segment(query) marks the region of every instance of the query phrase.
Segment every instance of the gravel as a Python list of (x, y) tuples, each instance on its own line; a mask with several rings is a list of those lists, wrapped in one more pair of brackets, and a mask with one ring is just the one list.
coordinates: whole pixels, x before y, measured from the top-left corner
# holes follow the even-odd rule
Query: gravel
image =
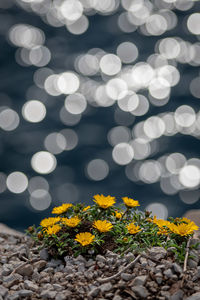
[[(64, 260), (52, 259), (49, 255), (47, 249), (38, 251), (34, 243), (30, 238), (23, 235), (17, 235), (16, 232), (0, 232), (0, 300), (14, 300), (18, 299), (37, 300), (41, 299), (70, 300), (91, 300), (96, 299), (101, 300), (110, 299), (117, 300), (128, 299), (167, 300), (200, 300), (200, 247), (191, 251), (188, 262), (187, 270), (183, 274), (183, 266), (174, 261), (171, 250), (167, 251), (160, 247), (154, 247), (150, 249), (140, 257), (134, 265), (132, 263), (138, 254), (129, 252), (123, 258), (109, 250), (104, 256), (98, 254), (95, 258), (85, 259), (81, 254), (76, 258), (69, 256), (65, 256)], [(119, 276), (102, 283), (100, 279), (111, 277), (119, 272)], [(132, 266), (124, 269), (129, 264)], [(194, 261), (191, 265), (190, 260)], [(199, 241), (198, 239), (192, 243)]]

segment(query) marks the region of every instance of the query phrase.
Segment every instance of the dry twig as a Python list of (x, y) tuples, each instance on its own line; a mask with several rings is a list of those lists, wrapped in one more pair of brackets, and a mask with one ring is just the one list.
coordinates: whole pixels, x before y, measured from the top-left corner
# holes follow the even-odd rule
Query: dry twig
[(139, 254), (135, 259), (135, 260), (130, 263), (117, 273), (112, 276), (104, 278), (100, 278), (96, 279), (101, 283), (105, 283), (108, 282), (113, 279), (115, 279), (124, 272), (128, 269), (132, 267), (132, 266), (136, 264), (136, 263), (139, 259), (141, 256), (141, 254)]

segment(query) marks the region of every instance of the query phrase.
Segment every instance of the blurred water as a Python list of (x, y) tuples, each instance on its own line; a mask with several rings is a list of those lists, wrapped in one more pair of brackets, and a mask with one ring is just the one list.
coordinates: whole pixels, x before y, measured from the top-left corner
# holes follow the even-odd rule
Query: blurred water
[(187, 210), (199, 207), (200, 163), (199, 155), (200, 119), (199, 103), (200, 95), (200, 77), (199, 73), (200, 57), (200, 1), (180, 0), (144, 1), (140, 0), (124, 1), (112, 0), (99, 2), (94, 0), (20, 0), (16, 1), (0, 0), (0, 7), (0, 140), (0, 200), (1, 204), (0, 221), (21, 230), (33, 223), (38, 224), (42, 217), (48, 216), (53, 206), (66, 202), (79, 202), (92, 203), (92, 195), (99, 193), (116, 196), (119, 204), (121, 196), (129, 196), (140, 201), (141, 209), (148, 208), (161, 217), (180, 216)]

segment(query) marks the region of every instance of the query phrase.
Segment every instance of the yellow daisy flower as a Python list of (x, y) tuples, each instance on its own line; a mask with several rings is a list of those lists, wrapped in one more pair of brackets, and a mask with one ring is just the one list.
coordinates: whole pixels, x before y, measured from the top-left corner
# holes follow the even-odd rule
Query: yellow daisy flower
[(44, 230), (48, 233), (46, 234), (50, 234), (49, 235), (55, 234), (60, 231), (61, 227), (58, 225), (52, 225), (54, 226), (50, 226)]
[(88, 206), (84, 208), (83, 211), (84, 212), (88, 210), (88, 208), (89, 210), (91, 206)]
[(93, 227), (97, 229), (99, 232), (108, 232), (113, 226), (111, 223), (111, 222), (105, 220), (101, 221), (103, 220), (98, 220), (94, 222)]
[(62, 218), (62, 223), (68, 226), (69, 227), (76, 227), (81, 221), (81, 219), (76, 216), (75, 217), (67, 218)]
[(155, 215), (152, 221), (152, 222), (158, 226), (160, 228), (164, 227), (162, 226), (166, 226), (169, 227), (167, 226), (171, 224), (169, 221), (161, 219), (157, 219)]
[(159, 235), (168, 235), (169, 234), (169, 230), (163, 227), (160, 227), (158, 232), (156, 233)]
[(133, 199), (127, 197), (123, 197), (122, 199), (124, 203), (127, 207), (131, 207), (132, 208), (138, 206), (140, 206), (139, 202), (137, 200), (133, 200)]
[(51, 226), (55, 224), (60, 221), (61, 218), (59, 217), (48, 217), (50, 218), (46, 218), (41, 221), (40, 224), (42, 227), (46, 227)]
[(94, 195), (94, 200), (95, 198), (94, 202), (96, 202), (100, 207), (105, 209), (109, 207), (113, 206), (116, 201), (115, 202), (115, 197), (101, 195), (97, 194), (98, 195)]
[(198, 230), (200, 228), (193, 222), (191, 222), (187, 224), (185, 223), (183, 223), (176, 225), (173, 223), (171, 223), (168, 227), (170, 230), (172, 232), (179, 235), (184, 236), (189, 235), (194, 233), (194, 230)]
[(115, 216), (118, 220), (119, 219), (122, 217), (122, 213), (121, 213), (117, 211), (115, 211)]
[(141, 231), (140, 227), (135, 225), (134, 223), (131, 223), (125, 227), (128, 229), (128, 230), (130, 234), (135, 234), (139, 232), (140, 231)]
[(94, 235), (93, 235), (89, 232), (85, 232), (77, 234), (75, 240), (79, 242), (82, 246), (86, 246), (92, 243), (95, 237)]
[(65, 212), (71, 207), (72, 207), (72, 204), (65, 203), (60, 206), (56, 207), (53, 208), (52, 213), (53, 214), (61, 214)]

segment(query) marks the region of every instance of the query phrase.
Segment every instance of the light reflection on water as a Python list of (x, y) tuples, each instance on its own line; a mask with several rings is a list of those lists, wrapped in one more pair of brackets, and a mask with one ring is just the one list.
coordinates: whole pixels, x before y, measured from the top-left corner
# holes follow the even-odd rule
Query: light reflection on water
[[(140, 202), (142, 209), (148, 208), (162, 216), (183, 214), (189, 208), (198, 208), (200, 179), (199, 139), (200, 135), (200, 114), (198, 102), (200, 97), (199, 83), (200, 47), (200, 24), (199, 1), (165, 0), (160, 1), (136, 0), (111, 0), (107, 1), (85, 0), (20, 0), (16, 2), (5, 0), (0, 2), (0, 28), (1, 40), (4, 47), (0, 56), (2, 80), (0, 100), (0, 135), (1, 139), (0, 154), (1, 158), (0, 177), (0, 199), (3, 208), (0, 214), (2, 221), (22, 229), (48, 213), (52, 206), (66, 201), (74, 203), (80, 201), (91, 203), (93, 194), (100, 193), (137, 198)], [(19, 215), (14, 214), (15, 208)]]

